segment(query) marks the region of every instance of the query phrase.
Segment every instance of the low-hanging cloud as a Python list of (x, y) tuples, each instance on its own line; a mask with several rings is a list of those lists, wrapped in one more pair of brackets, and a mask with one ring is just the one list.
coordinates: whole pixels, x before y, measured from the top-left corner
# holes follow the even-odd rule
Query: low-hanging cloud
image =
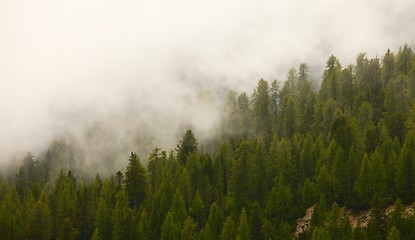
[[(305, 1), (301, 0), (265, 1), (192, 1), (188, 0), (168, 1), (97, 0), (83, 1), (42, 0), (38, 1), (12, 0), (2, 0), (0, 7), (0, 162), (7, 162), (14, 153), (32, 151), (37, 154), (44, 150), (51, 139), (68, 133), (81, 139), (86, 129), (96, 126), (108, 133), (101, 136), (109, 141), (104, 147), (122, 148), (122, 155), (128, 156), (128, 151), (146, 151), (137, 143), (145, 143), (150, 147), (173, 147), (184, 128), (193, 127), (200, 138), (205, 138), (214, 133), (214, 127), (219, 118), (221, 102), (220, 96), (229, 89), (251, 92), (259, 78), (284, 80), (287, 70), (304, 62), (309, 64), (314, 78), (320, 78), (326, 58), (331, 54), (338, 56), (344, 65), (352, 63), (357, 53), (364, 50), (370, 56), (382, 56), (388, 47), (395, 50), (404, 43), (414, 44), (415, 36), (415, 2), (410, 0), (395, 1), (383, 0), (379, 1), (339, 0)], [(148, 140), (137, 142), (137, 137)], [(150, 131), (155, 138), (146, 136)]]

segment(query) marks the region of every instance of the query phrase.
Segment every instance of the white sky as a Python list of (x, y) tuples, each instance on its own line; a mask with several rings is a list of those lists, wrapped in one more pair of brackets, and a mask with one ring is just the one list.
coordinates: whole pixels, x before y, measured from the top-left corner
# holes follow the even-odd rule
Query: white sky
[(111, 115), (124, 114), (123, 111), (133, 111), (136, 117), (147, 123), (171, 124), (173, 129), (181, 124), (200, 125), (200, 131), (208, 132), (217, 113), (215, 106), (200, 102), (188, 108), (188, 102), (198, 96), (200, 91), (224, 88), (251, 92), (259, 78), (284, 80), (289, 68), (296, 67), (303, 62), (309, 64), (315, 78), (320, 77), (326, 60), (330, 54), (337, 55), (344, 66), (354, 62), (355, 56), (360, 52), (367, 52), (369, 57), (383, 56), (388, 47), (395, 51), (406, 42), (413, 46), (415, 38), (415, 1), (409, 0), (338, 0), (279, 0), (251, 1), (245, 0), (211, 1), (185, 0), (168, 1), (154, 0), (36, 0), (0, 0), (0, 161), (7, 158), (15, 151), (33, 151), (42, 147), (54, 136), (65, 130), (78, 132), (86, 124)]

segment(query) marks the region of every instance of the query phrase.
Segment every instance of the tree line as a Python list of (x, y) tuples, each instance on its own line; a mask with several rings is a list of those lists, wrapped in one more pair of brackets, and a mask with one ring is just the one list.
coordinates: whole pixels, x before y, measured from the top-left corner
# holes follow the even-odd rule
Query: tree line
[[(252, 94), (229, 92), (218, 136), (213, 141), (215, 151), (207, 152), (200, 149), (194, 133), (187, 129), (175, 150), (166, 151), (156, 147), (144, 165), (135, 152), (130, 155), (127, 168), (103, 179), (98, 173), (92, 181), (78, 175), (71, 166), (74, 156), (71, 146), (59, 142), (51, 145), (44, 157), (36, 159), (29, 152), (15, 175), (0, 177), (0, 239), (242, 239), (415, 239), (415, 217), (404, 214), (404, 206), (413, 204), (415, 197), (415, 55), (409, 45), (403, 45), (396, 54), (388, 49), (382, 59), (368, 59), (365, 54), (358, 54), (355, 64), (343, 68), (338, 58), (332, 55), (327, 60), (320, 87), (316, 88), (310, 80), (306, 63), (290, 70), (284, 83), (260, 79)], [(371, 209), (371, 216), (367, 226), (352, 227), (343, 207), (356, 212)], [(312, 205), (314, 209), (310, 228), (297, 236), (293, 234), (297, 221)], [(393, 214), (386, 215), (385, 208), (394, 204)]]

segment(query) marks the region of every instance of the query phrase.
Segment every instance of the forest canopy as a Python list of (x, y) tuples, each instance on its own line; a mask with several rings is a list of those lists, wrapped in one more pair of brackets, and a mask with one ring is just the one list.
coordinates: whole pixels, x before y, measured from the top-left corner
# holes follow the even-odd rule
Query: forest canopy
[[(100, 176), (98, 172), (85, 175), (76, 168), (76, 149), (67, 142), (59, 141), (53, 142), (42, 156), (26, 155), (17, 171), (0, 176), (0, 239), (245, 239), (415, 239), (415, 216), (406, 210), (411, 208), (415, 199), (415, 55), (409, 45), (403, 45), (396, 53), (389, 50), (380, 58), (369, 59), (364, 53), (357, 55), (355, 64), (343, 66), (334, 54), (327, 59), (320, 86), (316, 87), (310, 79), (308, 65), (304, 63), (288, 71), (287, 78), (282, 81), (260, 79), (252, 93), (229, 91), (220, 126), (214, 139), (207, 144), (198, 141), (197, 134), (190, 129), (185, 132), (174, 150), (155, 149), (146, 160), (140, 159), (133, 148), (126, 159), (128, 166), (124, 169), (115, 169), (110, 176)], [(297, 219), (302, 218), (309, 209), (313, 210), (308, 228), (296, 232)], [(350, 215), (369, 211), (367, 221), (356, 224), (350, 221)]]

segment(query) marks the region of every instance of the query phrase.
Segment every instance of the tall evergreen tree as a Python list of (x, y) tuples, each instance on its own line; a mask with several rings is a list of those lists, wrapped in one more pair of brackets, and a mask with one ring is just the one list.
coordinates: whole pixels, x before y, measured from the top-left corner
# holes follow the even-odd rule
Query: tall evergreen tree
[(182, 195), (179, 189), (176, 189), (176, 192), (173, 198), (169, 213), (170, 212), (171, 212), (173, 216), (175, 221), (179, 224), (179, 227), (181, 227), (181, 225), (184, 221), (188, 215), (187, 216), (187, 212), (184, 200)]
[(255, 122), (256, 132), (259, 139), (264, 143), (267, 148), (272, 140), (272, 132), (271, 117), (270, 112), (271, 102), (269, 84), (266, 80), (261, 79), (258, 83), (257, 87), (254, 92), (253, 97), (253, 113)]
[(409, 203), (414, 200), (415, 192), (415, 148), (414, 150), (415, 142), (415, 132), (413, 129), (406, 137), (402, 150), (398, 172), (397, 178), (398, 188), (402, 199), (404, 203)]
[(250, 229), (249, 227), (247, 214), (244, 208), (241, 211), (240, 217), (239, 218), (239, 222), (237, 230), (237, 238), (241, 240), (247, 240), (251, 239)]
[(197, 225), (190, 216), (184, 221), (183, 227), (180, 233), (180, 240), (196, 240), (197, 238)]
[(113, 228), (112, 235), (112, 239), (120, 240), (123, 239), (132, 239), (136, 237), (136, 232), (131, 230), (135, 228), (136, 223), (133, 215), (133, 211), (129, 207), (129, 202), (127, 193), (124, 186), (122, 186), (116, 197), (116, 203), (114, 209), (112, 213), (112, 224), (113, 222), (112, 230)]
[(174, 219), (173, 214), (170, 212), (168, 212), (161, 228), (161, 240), (177, 240), (179, 239), (180, 229), (178, 224)]
[(219, 238), (221, 240), (231, 240), (235, 239), (235, 230), (236, 228), (235, 223), (231, 217), (229, 215), (226, 219), (225, 223), (224, 223), (222, 231)]
[(396, 66), (398, 71), (403, 74), (408, 75), (410, 70), (412, 66), (412, 64), (415, 58), (415, 55), (411, 48), (408, 44), (406, 44), (402, 47), (400, 47), (396, 57)]
[(125, 186), (128, 196), (131, 208), (137, 208), (144, 200), (146, 196), (147, 190), (147, 176), (146, 172), (144, 168), (141, 164), (138, 157), (135, 153), (131, 153), (129, 160), (129, 165), (127, 166), (127, 170), (125, 174)]
[(247, 206), (248, 202), (253, 199), (255, 191), (254, 179), (253, 172), (254, 167), (253, 162), (255, 151), (254, 145), (250, 142), (243, 142), (240, 146), (237, 151), (237, 158), (234, 162), (232, 170), (231, 185), (230, 184), (231, 191), (235, 196), (238, 208), (242, 208), (243, 206)]
[(325, 70), (323, 74), (323, 78), (321, 86), (319, 96), (320, 94), (320, 99), (324, 101), (330, 98), (331, 98), (336, 101), (339, 100), (340, 94), (340, 90), (339, 88), (340, 84), (341, 70), (341, 66), (339, 60), (333, 55), (331, 55), (327, 61)]
[(47, 240), (51, 239), (52, 235), (52, 223), (51, 214), (47, 203), (48, 201), (46, 194), (43, 191), (39, 200), (38, 200), (30, 214), (27, 227), (26, 234), (27, 238), (31, 239), (42, 240)]
[(4, 198), (0, 200), (1, 204), (0, 205), (0, 239), (22, 239), (24, 232), (24, 223), (22, 218), (27, 217), (23, 215), (21, 203), (20, 198), (16, 189), (15, 187), (8, 191)]
[(197, 151), (197, 141), (192, 131), (193, 130), (187, 129), (180, 142), (179, 146), (178, 144), (176, 149), (177, 153), (177, 157), (180, 162), (186, 165), (187, 157), (189, 154), (194, 152)]
[(381, 78), (383, 87), (385, 87), (391, 79), (395, 76), (396, 72), (395, 67), (395, 57), (393, 52), (389, 49), (388, 49), (384, 56), (382, 60), (381, 74)]

